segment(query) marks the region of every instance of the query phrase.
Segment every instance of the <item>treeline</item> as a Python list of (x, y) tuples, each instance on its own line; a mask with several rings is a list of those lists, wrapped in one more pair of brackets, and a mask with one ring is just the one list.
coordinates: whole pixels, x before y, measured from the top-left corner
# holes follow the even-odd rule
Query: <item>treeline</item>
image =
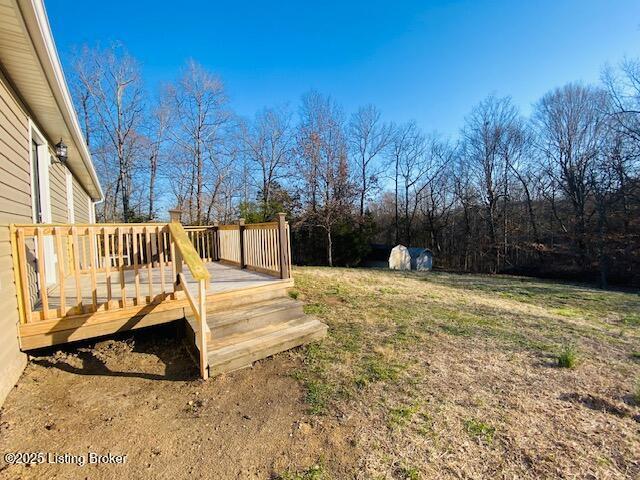
[(349, 114), (329, 96), (313, 91), (302, 96), (296, 109), (282, 106), (264, 108), (252, 118), (240, 118), (233, 111), (220, 78), (190, 60), (174, 81), (159, 87), (157, 96), (145, 91), (138, 63), (117, 46), (105, 50), (85, 48), (76, 55), (71, 83), (80, 119), (107, 196), (98, 207), (99, 221), (150, 221), (165, 217), (168, 207), (181, 207), (189, 224), (229, 223), (241, 216), (250, 221), (271, 220), (278, 211), (286, 211), (292, 226), (296, 263), (357, 266), (368, 254), (372, 243), (424, 246), (433, 250), (436, 266), (455, 270), (481, 272), (510, 272), (631, 284), (640, 284), (640, 181), (640, 62), (627, 60), (616, 68), (605, 68), (600, 85), (568, 84), (550, 91), (535, 104), (530, 118), (525, 118), (509, 97), (489, 96), (472, 108), (455, 139), (424, 133), (414, 121), (401, 124), (386, 122), (377, 107), (368, 104)]

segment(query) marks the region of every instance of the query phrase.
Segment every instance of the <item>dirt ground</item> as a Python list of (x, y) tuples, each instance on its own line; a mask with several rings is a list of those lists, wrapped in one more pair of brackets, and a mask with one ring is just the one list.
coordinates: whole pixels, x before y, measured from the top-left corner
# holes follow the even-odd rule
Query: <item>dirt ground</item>
[(0, 419), (0, 452), (46, 452), (87, 456), (89, 452), (128, 456), (124, 464), (76, 466), (60, 464), (0, 465), (0, 478), (21, 479), (85, 478), (98, 479), (125, 478), (215, 478), (226, 479), (271, 478), (301, 465), (312, 467), (321, 460), (340, 466), (347, 479), (358, 455), (350, 456), (349, 428), (330, 418), (314, 418), (307, 415), (302, 387), (290, 374), (295, 368), (300, 353), (284, 353), (274, 358), (255, 363), (253, 367), (222, 376), (207, 382), (198, 381), (194, 363), (176, 336), (177, 329), (167, 327), (54, 352), (33, 359), (3, 407)]
[[(296, 268), (293, 296), (306, 302), (305, 311), (329, 324), (329, 335), (324, 341), (258, 362), (254, 366), (202, 383), (173, 327), (142, 331), (113, 339), (47, 351), (32, 360), (0, 413), (0, 452), (108, 453), (128, 455), (125, 465), (87, 465), (36, 464), (29, 466), (0, 464), (0, 478), (250, 478), (291, 480), (489, 478), (640, 479), (640, 295), (636, 292), (607, 292), (583, 286), (512, 277), (315, 268)], [(559, 368), (558, 359), (574, 356), (573, 368)]]

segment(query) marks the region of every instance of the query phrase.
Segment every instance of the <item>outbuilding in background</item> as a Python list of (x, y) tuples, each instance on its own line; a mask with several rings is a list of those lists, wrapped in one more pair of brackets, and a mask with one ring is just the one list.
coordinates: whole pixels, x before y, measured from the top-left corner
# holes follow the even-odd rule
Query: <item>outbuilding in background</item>
[(411, 270), (411, 256), (408, 248), (402, 245), (396, 245), (391, 251), (389, 258), (389, 268), (395, 270)]
[[(418, 271), (428, 271), (432, 270), (433, 264), (433, 253), (428, 249), (424, 249), (415, 259), (415, 269)], [(412, 254), (412, 269), (413, 267), (414, 259)]]

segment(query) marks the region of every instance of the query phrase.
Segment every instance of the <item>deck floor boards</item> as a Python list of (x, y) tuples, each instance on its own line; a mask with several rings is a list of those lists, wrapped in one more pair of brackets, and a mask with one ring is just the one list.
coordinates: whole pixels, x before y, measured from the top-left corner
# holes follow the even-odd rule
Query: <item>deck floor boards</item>
[[(222, 264), (218, 262), (207, 262), (206, 266), (211, 275), (210, 284), (207, 291), (209, 294), (265, 285), (280, 280), (275, 277)], [(97, 301), (99, 305), (107, 302), (107, 278), (105, 272), (98, 272), (96, 285), (97, 295)], [(91, 277), (90, 273), (82, 273), (81, 280), (82, 301), (84, 305), (92, 305)], [(76, 304), (76, 288), (74, 276), (69, 276), (65, 279), (64, 286), (67, 307)], [(126, 297), (130, 303), (136, 295), (134, 270), (125, 270), (125, 281)], [(111, 271), (111, 282), (112, 300), (116, 301), (121, 299), (120, 274), (116, 269)], [(148, 267), (142, 266), (139, 271), (140, 297), (149, 296), (148, 277)], [(58, 308), (60, 304), (60, 285), (49, 286), (48, 293), (49, 308)], [(151, 269), (153, 292), (154, 297), (162, 293), (160, 268), (156, 266)], [(165, 287), (165, 293), (173, 293), (173, 282), (171, 265), (164, 267)], [(184, 272), (190, 292), (197, 296), (198, 283), (194, 280), (186, 267)], [(41, 310), (41, 305), (36, 305), (35, 310)]]

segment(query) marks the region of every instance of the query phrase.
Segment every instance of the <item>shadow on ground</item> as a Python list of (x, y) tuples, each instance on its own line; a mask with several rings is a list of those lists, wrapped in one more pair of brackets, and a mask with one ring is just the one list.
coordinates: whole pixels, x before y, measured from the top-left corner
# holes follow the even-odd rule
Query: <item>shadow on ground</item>
[[(124, 377), (166, 381), (186, 381), (198, 379), (196, 367), (183, 343), (179, 325), (175, 323), (141, 329), (107, 337), (46, 348), (32, 352), (32, 363), (47, 368), (54, 368), (77, 375)], [(127, 365), (119, 365), (119, 360), (124, 360), (124, 353), (138, 353), (156, 356), (165, 366), (164, 374), (125, 370)]]

